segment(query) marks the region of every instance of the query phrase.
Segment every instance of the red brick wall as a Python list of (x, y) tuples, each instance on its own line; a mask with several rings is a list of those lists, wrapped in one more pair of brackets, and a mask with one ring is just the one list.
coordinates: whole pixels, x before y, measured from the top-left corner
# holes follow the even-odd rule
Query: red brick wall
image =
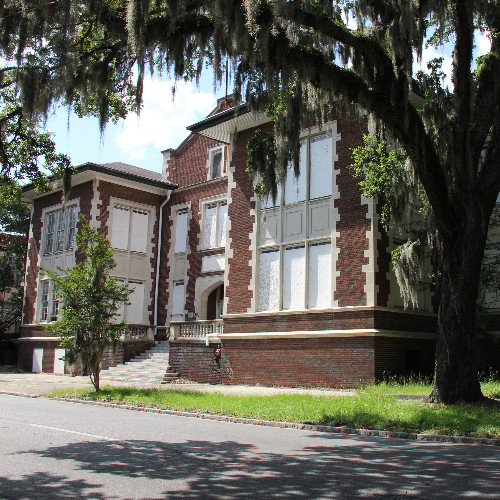
[(220, 143), (197, 134), (193, 134), (176, 150), (171, 153), (168, 166), (168, 181), (179, 185), (179, 187), (189, 186), (207, 181), (208, 177), (207, 161), (209, 148), (219, 145)]
[[(32, 324), (34, 320), (35, 306), (37, 298), (38, 259), (41, 249), (41, 243), (43, 228), (42, 211), (46, 208), (62, 203), (62, 192), (47, 194), (47, 195), (34, 201), (34, 207), (31, 224), (32, 224), (32, 235), (28, 245), (28, 251), (26, 281), (26, 294), (24, 306), (24, 311), (23, 324)], [(72, 187), (68, 201), (79, 199), (80, 203), (80, 212), (88, 218), (90, 217), (91, 205), (93, 194), (93, 186), (92, 181)]]
[[(246, 173), (246, 164), (248, 155), (246, 146), (249, 140), (256, 133), (254, 128), (237, 134), (232, 157), (233, 179), (237, 186), (231, 188), (231, 202), (228, 208), (228, 215), (231, 221), (231, 228), (229, 232), (233, 254), (232, 258), (228, 259), (229, 270), (228, 275), (229, 285), (225, 291), (227, 299), (227, 313), (232, 314), (245, 312), (250, 308), (253, 295), (251, 288), (252, 269), (248, 262), (253, 258), (251, 248), (252, 244), (250, 236), (255, 222), (255, 215), (251, 214), (255, 207), (252, 177)], [(262, 129), (271, 129), (269, 124)]]
[(336, 179), (340, 197), (333, 202), (338, 211), (340, 219), (337, 223), (337, 230), (340, 234), (336, 241), (336, 245), (339, 252), (336, 269), (340, 274), (336, 280), (336, 290), (333, 298), (338, 301), (338, 306), (353, 306), (366, 304), (366, 295), (364, 289), (366, 282), (366, 275), (362, 270), (362, 266), (368, 263), (368, 259), (364, 257), (364, 251), (368, 249), (367, 231), (370, 230), (370, 221), (366, 218), (368, 207), (361, 204), (361, 193), (358, 185), (358, 181), (348, 167), (352, 162), (352, 148), (362, 144), (362, 136), (367, 130), (366, 120), (358, 117), (353, 107), (339, 107), (335, 115), (337, 122), (337, 132), (341, 134), (341, 140), (337, 142), (337, 149), (338, 161), (335, 166), (340, 172)]
[(371, 383), (375, 380), (373, 338), (369, 337), (360, 337), (356, 338), (293, 339), (249, 340), (237, 340), (223, 339), (221, 364), (222, 372), (222, 383), (239, 384), (296, 387), (321, 387), (352, 388)]
[(221, 179), (195, 185), (187, 189), (173, 192), (164, 216), (162, 238), (162, 248), (159, 295), (159, 319), (158, 324), (162, 325), (171, 320), (167, 318), (168, 290), (168, 282), (170, 275), (168, 265), (168, 257), (174, 229), (175, 217), (171, 210), (173, 206), (190, 203), (191, 207), (188, 236), (187, 263), (188, 267), (186, 289), (186, 308), (188, 312), (195, 313), (195, 291), (196, 279), (200, 276), (218, 275), (223, 282), (224, 271), (202, 273), (202, 257), (211, 255), (224, 253), (223, 249), (199, 251), (202, 217), (200, 210), (200, 201), (215, 196), (227, 194), (227, 177), (219, 178)]
[(169, 362), (174, 372), (178, 373), (181, 377), (198, 382), (207, 383), (220, 383), (220, 366), (215, 357), (215, 351), (221, 344), (211, 344), (208, 346), (201, 342), (171, 341), (169, 349)]
[[(22, 371), (31, 372), (32, 368), (33, 348), (43, 348), (42, 371), (46, 373), (53, 373), (54, 365), (54, 353), (56, 348), (60, 347), (58, 339), (26, 341), (19, 343), (18, 356), (18, 366)], [(106, 348), (104, 352), (101, 367), (102, 371), (112, 366), (116, 366), (123, 363), (144, 352), (152, 346), (152, 342), (148, 341), (134, 340), (129, 340), (119, 344), (114, 353), (111, 347)], [(65, 373), (70, 373), (74, 375), (82, 375), (81, 362), (77, 362), (74, 367), (69, 367), (66, 363)]]
[(414, 375), (420, 374), (425, 376), (429, 376), (433, 374), (434, 367), (435, 341), (430, 339), (393, 338), (388, 337), (377, 337), (375, 340), (375, 373), (377, 380), (382, 380), (394, 376), (410, 375), (410, 370), (413, 364), (407, 362), (407, 356), (412, 357), (416, 356), (408, 351), (418, 352), (415, 362), (416, 366), (413, 370)]
[(224, 333), (231, 333), (275, 332), (298, 331), (314, 331), (325, 330), (374, 328), (373, 311), (344, 311), (340, 312), (334, 312), (275, 315), (270, 314), (265, 316), (252, 316), (237, 318), (233, 318), (229, 317), (224, 319)]
[(148, 307), (150, 324), (154, 324), (154, 301), (156, 277), (156, 270), (160, 206), (164, 202), (166, 197), (127, 187), (103, 181), (99, 181), (98, 190), (100, 203), (97, 205), (99, 215), (97, 219), (100, 223), (99, 231), (108, 237), (111, 196), (123, 200), (154, 207), (153, 213), (156, 218), (153, 230), (152, 247), (152, 256), (150, 260), (150, 264), (152, 268), (151, 276), (152, 282), (151, 290), (149, 292), (150, 304)]

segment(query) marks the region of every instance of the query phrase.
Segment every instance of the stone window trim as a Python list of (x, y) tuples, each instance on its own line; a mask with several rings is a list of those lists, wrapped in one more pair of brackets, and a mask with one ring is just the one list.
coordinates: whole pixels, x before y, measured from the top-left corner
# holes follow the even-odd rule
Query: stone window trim
[(42, 236), (41, 247), (45, 256), (67, 252), (74, 252), (76, 245), (76, 237), (79, 208), (79, 200), (72, 200), (65, 206), (61, 204), (45, 208), (42, 212)]
[(226, 147), (223, 143), (215, 146), (208, 148), (207, 155), (207, 180), (212, 180), (227, 176), (226, 156)]
[[(225, 249), (227, 238), (227, 234), (225, 234), (222, 243), (219, 241), (220, 219), (219, 220), (220, 207), (224, 205), (228, 208), (227, 192), (222, 194), (200, 200), (199, 204), (200, 226), (201, 232), (199, 236), (199, 242), (198, 251), (210, 251), (218, 249)], [(210, 244), (206, 239), (207, 210), (214, 206), (217, 206), (216, 224), (215, 233), (216, 241), (214, 246), (210, 246)], [(227, 231), (227, 218), (228, 216), (226, 212), (226, 233)]]
[[(111, 197), (108, 210), (109, 210), (108, 227), (108, 236), (115, 251), (132, 254), (138, 254), (150, 256), (152, 255), (152, 233), (156, 215), (155, 208), (154, 206), (137, 203), (130, 200)], [(114, 207), (122, 208), (130, 210), (130, 214), (134, 211), (147, 214), (148, 216), (147, 238), (145, 251), (140, 251), (130, 248), (130, 240), (128, 242), (127, 249), (115, 247), (112, 242), (114, 215)], [(130, 216), (128, 234), (130, 238), (132, 223)]]

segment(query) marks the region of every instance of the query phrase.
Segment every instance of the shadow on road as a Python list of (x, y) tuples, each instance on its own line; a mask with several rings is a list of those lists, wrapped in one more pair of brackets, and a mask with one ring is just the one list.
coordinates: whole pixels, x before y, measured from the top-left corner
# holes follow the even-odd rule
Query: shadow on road
[(40, 472), (23, 476), (21, 479), (9, 479), (0, 477), (0, 495), (3, 500), (36, 499), (66, 500), (70, 498), (90, 498), (98, 500), (107, 498), (98, 492), (93, 490), (100, 489), (102, 485), (98, 484), (90, 484), (83, 480), (71, 480), (64, 476)]
[[(462, 445), (434, 445), (401, 441), (371, 441), (360, 438), (353, 444), (347, 444), (347, 437), (335, 436), (339, 444), (298, 449), (294, 456), (264, 452), (251, 445), (234, 442), (188, 441), (180, 443), (170, 443), (135, 440), (110, 442), (100, 441), (88, 441), (51, 447), (41, 450), (25, 452), (63, 461), (70, 461), (82, 470), (135, 478), (158, 479), (177, 483), (165, 483), (164, 495), (173, 498), (295, 497), (302, 498), (330, 497), (357, 498), (410, 496), (414, 498), (450, 498), (464, 496), (498, 498), (500, 491), (500, 449)], [(53, 498), (78, 497), (78, 489), (98, 487), (84, 483), (77, 484), (62, 477), (41, 474), (28, 477), (32, 490), (50, 487), (57, 482), (63, 490), (69, 485), (76, 488), (76, 494), (61, 496), (61, 489)], [(20, 486), (10, 480), (13, 491)], [(13, 493), (13, 498), (35, 498), (28, 495), (17, 497)], [(185, 484), (180, 492), (179, 481)], [(91, 498), (102, 498), (93, 493)], [(151, 498), (145, 491), (145, 498)]]

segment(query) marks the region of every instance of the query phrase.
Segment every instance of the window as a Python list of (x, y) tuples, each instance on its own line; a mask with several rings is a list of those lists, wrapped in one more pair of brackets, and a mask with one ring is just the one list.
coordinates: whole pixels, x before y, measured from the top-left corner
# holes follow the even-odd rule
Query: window
[(49, 281), (42, 281), (41, 286), (41, 304), (40, 321), (42, 322), (46, 322), (47, 320), (48, 315), (49, 297), (49, 285), (50, 285)]
[(224, 150), (224, 146), (217, 146), (217, 147), (209, 149), (208, 156), (209, 175), (209, 179), (215, 179), (220, 177), (226, 175), (225, 160)]
[(172, 309), (171, 317), (172, 321), (184, 321), (185, 288), (184, 281), (178, 281), (173, 283)]
[(212, 203), (207, 203), (204, 207), (204, 241), (203, 248), (206, 249), (224, 247), (226, 243), (227, 210), (227, 203), (225, 200)]
[(332, 134), (311, 136), (301, 143), (299, 163), (300, 172), (299, 177), (295, 177), (292, 164), (289, 167), (286, 178), (282, 184), (282, 186), (278, 186), (278, 194), (275, 203), (271, 197), (262, 201), (261, 208), (265, 209), (280, 206), (282, 202), (286, 205), (289, 205), (322, 198), (327, 197), (332, 195), (333, 148), (333, 138)]
[(45, 224), (45, 249), (44, 254), (46, 255), (74, 249), (77, 217), (77, 207), (73, 206), (65, 209), (61, 209), (50, 212), (46, 215)]
[(273, 209), (262, 214), (262, 230), (259, 237), (261, 246), (259, 258), (258, 309), (264, 311), (310, 309), (332, 307), (332, 289), (333, 278), (332, 259), (332, 215), (333, 171), (335, 155), (333, 133), (320, 133), (315, 135), (311, 135), (301, 141), (299, 161), (300, 175), (296, 177), (290, 164), (286, 177), (279, 186), (276, 201), (269, 198), (260, 203), (261, 210)]
[(277, 248), (261, 250), (259, 264), (259, 298), (258, 303), (260, 311), (293, 310), (308, 308), (322, 308), (331, 306), (332, 298), (331, 294), (332, 286), (331, 245), (330, 240), (298, 245), (288, 245)]
[(188, 209), (177, 210), (176, 216), (175, 227), (175, 253), (182, 253), (186, 252), (187, 246), (188, 220)]
[(149, 220), (149, 212), (117, 204), (113, 206), (113, 214), (111, 236), (112, 246), (117, 249), (142, 253), (146, 253), (148, 244)]
[(40, 322), (51, 322), (59, 320), (60, 304), (60, 299), (57, 294), (57, 287), (53, 286), (51, 280), (41, 280), (40, 307)]
[(122, 321), (129, 324), (140, 325), (144, 323), (145, 288), (144, 282), (130, 280), (128, 281), (121, 279), (116, 279), (117, 282), (121, 284), (128, 284), (129, 288), (132, 290), (129, 296), (129, 303), (125, 304), (121, 303), (120, 307), (114, 317), (114, 322), (118, 323)]
[(52, 289), (52, 297), (50, 321), (57, 321), (58, 319), (59, 307), (59, 298), (57, 294), (58, 289), (55, 285)]

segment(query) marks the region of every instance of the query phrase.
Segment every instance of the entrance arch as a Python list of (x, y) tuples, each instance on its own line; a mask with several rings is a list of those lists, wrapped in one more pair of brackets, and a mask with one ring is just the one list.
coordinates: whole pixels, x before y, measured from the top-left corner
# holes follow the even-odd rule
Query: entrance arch
[(207, 286), (199, 296), (199, 318), (202, 320), (212, 320), (219, 319), (223, 311), (224, 289), (224, 284), (223, 280), (219, 278), (216, 282), (212, 282), (209, 286)]

